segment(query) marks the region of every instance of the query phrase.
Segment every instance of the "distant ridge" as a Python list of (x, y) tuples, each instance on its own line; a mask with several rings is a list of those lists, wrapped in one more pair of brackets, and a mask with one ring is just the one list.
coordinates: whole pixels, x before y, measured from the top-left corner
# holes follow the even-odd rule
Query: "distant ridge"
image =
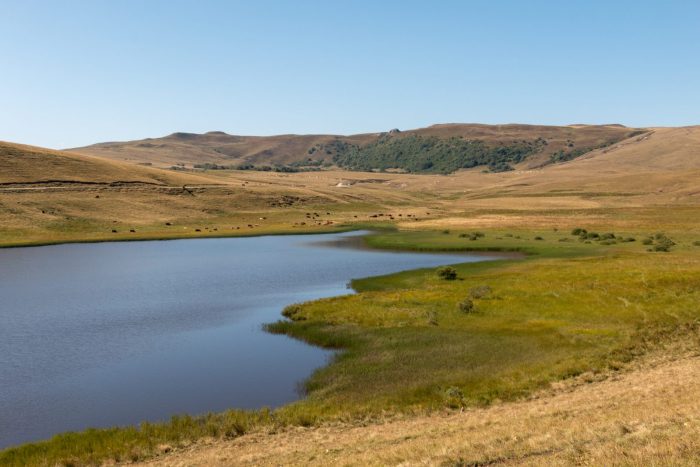
[(182, 174), (141, 166), (80, 154), (0, 141), (0, 184), (47, 183), (53, 182), (76, 183), (142, 183), (163, 185), (168, 184), (180, 185), (197, 181), (196, 176)]
[[(631, 129), (619, 124), (554, 126), (515, 124), (486, 125), (482, 124), (442, 123), (419, 129), (405, 130), (396, 128), (382, 132), (351, 135), (294, 135), (252, 136), (232, 135), (222, 131), (211, 131), (204, 134), (177, 132), (164, 137), (132, 141), (102, 143), (70, 150), (76, 152), (116, 160), (135, 163), (148, 163), (160, 167), (176, 166), (190, 168), (196, 166), (248, 167), (269, 166), (302, 167), (309, 162), (314, 167), (338, 166), (344, 168), (367, 170), (383, 170), (395, 168), (403, 171), (445, 173), (459, 169), (483, 166), (492, 170), (508, 170), (514, 168), (534, 168), (578, 157), (591, 150), (618, 142), (641, 130)], [(478, 143), (479, 147), (465, 143)]]

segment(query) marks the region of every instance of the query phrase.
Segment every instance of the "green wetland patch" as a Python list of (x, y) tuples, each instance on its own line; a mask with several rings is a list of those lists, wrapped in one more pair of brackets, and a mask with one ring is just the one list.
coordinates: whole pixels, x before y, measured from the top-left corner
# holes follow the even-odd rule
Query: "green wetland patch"
[[(290, 425), (311, 425), (336, 420), (350, 421), (385, 417), (394, 414), (456, 409), (517, 399), (558, 380), (577, 375), (614, 372), (635, 357), (695, 327), (700, 314), (700, 249), (681, 233), (625, 232), (599, 239), (571, 231), (525, 231), (485, 230), (472, 241), (473, 231), (385, 232), (367, 237), (369, 246), (398, 249), (435, 250), (492, 250), (525, 252), (526, 258), (451, 266), (453, 272), (429, 268), (352, 281), (356, 294), (323, 299), (295, 305), (284, 312), (289, 318), (267, 326), (271, 332), (286, 334), (320, 346), (341, 350), (331, 364), (316, 371), (305, 385), (307, 398), (272, 411), (232, 411), (200, 417), (179, 417), (167, 423), (136, 428), (92, 431), (71, 435), (2, 452), (0, 462), (16, 465), (66, 459), (81, 463), (104, 459), (138, 459), (157, 453), (159, 444), (184, 445), (204, 436), (233, 437), (252, 430)], [(640, 240), (651, 237), (669, 250), (650, 248)]]

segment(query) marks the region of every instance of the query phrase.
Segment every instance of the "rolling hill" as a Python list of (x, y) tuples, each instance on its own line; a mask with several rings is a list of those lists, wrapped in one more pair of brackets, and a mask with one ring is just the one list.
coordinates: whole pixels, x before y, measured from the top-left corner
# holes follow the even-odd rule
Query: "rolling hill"
[(460, 169), (482, 167), (494, 172), (511, 170), (515, 168), (533, 168), (573, 159), (595, 149), (612, 145), (626, 138), (644, 133), (644, 130), (632, 129), (619, 125), (581, 125), (559, 126), (523, 125), (440, 124), (414, 130), (361, 134), (348, 136), (322, 135), (236, 136), (217, 131), (203, 134), (185, 133), (174, 133), (166, 137), (124, 142), (108, 142), (74, 149), (70, 151), (122, 161), (168, 167), (278, 168), (293, 170), (335, 166), (351, 170), (374, 171), (392, 170), (421, 173), (450, 173)]
[[(319, 231), (350, 223), (379, 221), (378, 213), (397, 212), (396, 222), (400, 228), (539, 226), (555, 215), (563, 223), (598, 222), (619, 223), (618, 210), (640, 213), (655, 206), (694, 207), (700, 198), (700, 126), (679, 128), (654, 128), (590, 151), (573, 160), (543, 165), (541, 158), (550, 158), (546, 152), (532, 155), (509, 172), (485, 173), (481, 170), (463, 170), (447, 175), (392, 172), (374, 173), (327, 168), (323, 170), (286, 173), (244, 170), (175, 171), (137, 165), (150, 155), (137, 152), (129, 162), (113, 159), (115, 153), (109, 151), (103, 156), (46, 149), (10, 143), (0, 144), (0, 244), (18, 244), (86, 240), (182, 237), (289, 231)], [(393, 133), (390, 138), (452, 138), (469, 128), (468, 138), (516, 141), (525, 134), (538, 135), (549, 141), (548, 147), (577, 135), (575, 145), (594, 144), (614, 135), (625, 136), (638, 131), (616, 126), (536, 127), (521, 125), (497, 127), (485, 125), (439, 125), (412, 132)], [(326, 219), (309, 221), (305, 213), (322, 210), (333, 213)], [(157, 155), (163, 159), (180, 157), (161, 149)], [(227, 140), (235, 137), (219, 135), (213, 138)], [(278, 142), (295, 137), (276, 137)]]
[(0, 141), (0, 184), (53, 183), (145, 183), (163, 185), (171, 184), (178, 185), (200, 181), (196, 176), (187, 176), (168, 171), (136, 166), (126, 163), (85, 155)]

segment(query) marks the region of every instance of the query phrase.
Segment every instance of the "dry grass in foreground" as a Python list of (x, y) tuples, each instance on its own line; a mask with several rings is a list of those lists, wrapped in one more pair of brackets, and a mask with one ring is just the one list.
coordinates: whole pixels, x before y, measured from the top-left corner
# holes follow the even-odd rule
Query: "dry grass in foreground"
[[(594, 381), (585, 376), (528, 400), (454, 413), (415, 417), (368, 425), (330, 425), (314, 428), (291, 428), (275, 433), (260, 432), (248, 434), (234, 440), (204, 442), (162, 456), (144, 465), (192, 466), (204, 465), (560, 465), (696, 465), (700, 455), (700, 354), (686, 350), (671, 358), (657, 354), (646, 358), (630, 371), (613, 375), (603, 381)], [(697, 337), (691, 346), (697, 349)]]

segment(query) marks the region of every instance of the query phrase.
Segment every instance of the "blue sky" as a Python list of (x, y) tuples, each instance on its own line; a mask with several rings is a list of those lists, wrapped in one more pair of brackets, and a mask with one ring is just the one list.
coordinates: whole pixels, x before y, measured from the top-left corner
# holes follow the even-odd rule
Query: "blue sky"
[(631, 126), (700, 124), (700, 1), (539, 1), (409, 1), (206, 1), (0, 0), (0, 139), (57, 148), (73, 147), (103, 141), (157, 137), (177, 131), (204, 132), (218, 129), (233, 134), (352, 133), (414, 128), (442, 122), (573, 124), (577, 123), (621, 123)]

